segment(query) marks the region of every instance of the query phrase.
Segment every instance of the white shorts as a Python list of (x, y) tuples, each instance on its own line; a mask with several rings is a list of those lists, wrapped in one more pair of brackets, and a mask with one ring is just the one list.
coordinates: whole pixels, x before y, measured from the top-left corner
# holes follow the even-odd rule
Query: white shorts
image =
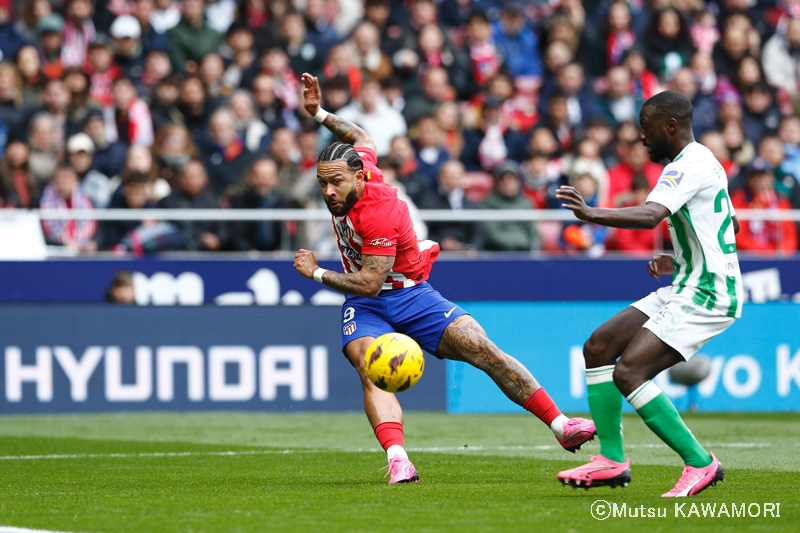
[(734, 323), (734, 318), (713, 313), (705, 308), (698, 306), (683, 296), (676, 294), (673, 285), (661, 288), (631, 305), (647, 315), (649, 319), (643, 326), (651, 331), (665, 343), (679, 352), (686, 361), (695, 354), (711, 339), (724, 331)]

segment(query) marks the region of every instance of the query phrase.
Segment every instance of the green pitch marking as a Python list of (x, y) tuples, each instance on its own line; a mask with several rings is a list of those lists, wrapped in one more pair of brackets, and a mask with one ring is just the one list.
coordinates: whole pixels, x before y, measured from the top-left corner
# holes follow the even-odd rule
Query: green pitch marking
[[(674, 501), (658, 498), (679, 478), (681, 467), (676, 455), (662, 445), (634, 415), (624, 417), (626, 445), (632, 463), (633, 483), (626, 489), (573, 490), (556, 482), (555, 473), (584, 461), (599, 448), (594, 444), (574, 456), (557, 448), (550, 432), (530, 416), (502, 415), (459, 416), (429, 413), (408, 413), (406, 442), (423, 481), (417, 485), (389, 486), (381, 475), (385, 461), (362, 414), (275, 414), (205, 413), (197, 414), (136, 414), (0, 417), (0, 525), (68, 532), (312, 532), (615, 531), (800, 531), (800, 481), (800, 415), (689, 415), (686, 422), (701, 442), (717, 454), (727, 469), (727, 482), (690, 500), (675, 517)], [(740, 505), (780, 503), (780, 517), (704, 517), (691, 515), (691, 503)], [(664, 518), (611, 517), (601, 522), (592, 517), (592, 504), (602, 499), (632, 515), (632, 509), (666, 509)]]

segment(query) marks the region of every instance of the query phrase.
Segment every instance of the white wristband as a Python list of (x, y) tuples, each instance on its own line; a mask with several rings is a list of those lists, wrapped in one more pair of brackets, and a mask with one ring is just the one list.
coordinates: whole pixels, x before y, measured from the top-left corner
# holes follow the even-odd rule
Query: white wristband
[(324, 273), (328, 271), (329, 270), (319, 267), (314, 270), (314, 271), (312, 275), (313, 279), (318, 282), (322, 284), (322, 277)]
[(313, 116), (314, 120), (318, 122), (318, 123), (322, 123), (329, 114), (327, 111), (320, 107), (317, 113)]

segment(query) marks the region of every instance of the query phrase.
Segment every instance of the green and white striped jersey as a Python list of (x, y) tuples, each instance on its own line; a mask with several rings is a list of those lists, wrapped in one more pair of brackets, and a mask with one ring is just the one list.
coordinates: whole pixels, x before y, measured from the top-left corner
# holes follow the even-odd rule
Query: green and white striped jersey
[(675, 268), (672, 284), (676, 291), (698, 305), (718, 314), (737, 318), (741, 316), (743, 290), (732, 221), (735, 213), (728, 195), (726, 173), (709, 149), (696, 142), (692, 142), (666, 167), (647, 200), (664, 205), (672, 214), (668, 217), (670, 234), (676, 255), (674, 260)]

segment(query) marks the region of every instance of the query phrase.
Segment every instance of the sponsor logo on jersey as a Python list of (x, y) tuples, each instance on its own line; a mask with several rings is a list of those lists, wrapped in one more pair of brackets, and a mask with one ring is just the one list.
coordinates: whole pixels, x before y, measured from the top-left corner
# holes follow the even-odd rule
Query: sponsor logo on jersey
[(378, 238), (371, 240), (369, 243), (370, 246), (387, 247), (391, 247), (392, 243), (390, 239), (382, 238)]
[(348, 323), (343, 327), (343, 334), (347, 336), (351, 335), (355, 332), (357, 328), (356, 323), (357, 322), (353, 321)]
[(342, 254), (350, 259), (357, 261), (361, 261), (361, 254), (350, 248), (343, 245), (339, 245)]
[(671, 170), (660, 177), (659, 181), (659, 185), (664, 185), (669, 188), (677, 189), (681, 182), (684, 175), (682, 172), (675, 170)]

